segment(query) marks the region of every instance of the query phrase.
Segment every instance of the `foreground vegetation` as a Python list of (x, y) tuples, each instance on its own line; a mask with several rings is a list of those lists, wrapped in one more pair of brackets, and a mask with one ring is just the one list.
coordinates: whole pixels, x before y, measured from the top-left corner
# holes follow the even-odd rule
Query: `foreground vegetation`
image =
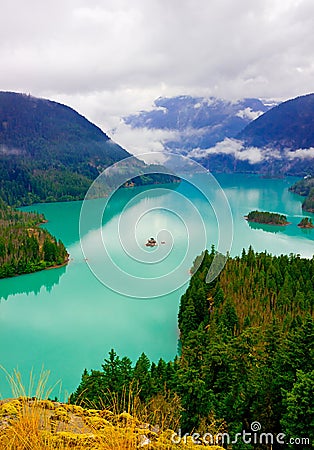
[(68, 254), (62, 242), (58, 241), (45, 230), (38, 226), (45, 221), (44, 216), (40, 214), (22, 212), (8, 206), (0, 199), (0, 278), (23, 274), (30, 273), (50, 267), (64, 264), (67, 260)]
[(259, 211), (255, 210), (257, 211), (251, 211), (246, 217), (248, 221), (253, 222), (264, 224), (273, 225), (280, 225), (280, 226), (288, 224), (287, 219), (288, 218), (284, 215), (279, 214), (275, 213), (262, 211), (263, 212)]
[[(25, 397), (20, 397), (13, 400), (0, 402), (0, 444), (1, 450), (47, 450), (52, 449), (65, 450), (69, 449), (82, 450), (131, 450), (141, 448), (160, 450), (183, 449), (187, 450), (196, 448), (191, 438), (187, 438), (185, 442), (174, 444), (171, 439), (175, 431), (147, 423), (147, 416), (143, 407), (136, 397), (129, 399), (130, 403), (124, 406), (133, 408), (117, 414), (114, 409), (85, 409), (79, 406)], [(212, 446), (212, 450), (224, 450), (218, 446)]]
[[(140, 400), (147, 405), (155, 405), (154, 410), (166, 410), (171, 418), (173, 410), (179, 415), (180, 426), (184, 432), (212, 433), (227, 432), (232, 436), (243, 430), (250, 430), (250, 424), (256, 421), (261, 423), (263, 431), (269, 433), (283, 433), (291, 437), (308, 437), (312, 442), (314, 437), (311, 419), (313, 411), (312, 392), (314, 381), (313, 361), (314, 259), (304, 259), (297, 255), (283, 256), (272, 256), (267, 253), (255, 253), (251, 247), (239, 257), (229, 258), (223, 271), (218, 278), (209, 284), (204, 281), (215, 252), (204, 252), (199, 270), (193, 274), (189, 287), (181, 299), (179, 314), (180, 342), (180, 356), (172, 362), (166, 362), (161, 359), (157, 364), (150, 362), (146, 355), (142, 354), (134, 366), (128, 358), (121, 358), (112, 350), (100, 370), (84, 371), (80, 385), (70, 399), (73, 404), (97, 408), (110, 403), (110, 394), (121, 398), (130, 385), (138, 387)], [(239, 443), (232, 448), (253, 448), (247, 444)], [(265, 448), (256, 444), (254, 448)]]

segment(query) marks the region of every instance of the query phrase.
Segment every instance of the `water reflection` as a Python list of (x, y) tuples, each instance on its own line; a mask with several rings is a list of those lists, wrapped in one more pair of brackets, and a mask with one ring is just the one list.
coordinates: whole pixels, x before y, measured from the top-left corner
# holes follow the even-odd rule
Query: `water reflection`
[(66, 266), (59, 268), (55, 269), (45, 270), (31, 274), (23, 275), (16, 277), (4, 279), (0, 279), (0, 300), (7, 300), (9, 296), (12, 296), (18, 294), (27, 294), (25, 295), (33, 294), (37, 296), (44, 288), (49, 294), (54, 287), (59, 284), (61, 277), (65, 274), (67, 267)]
[(251, 229), (258, 230), (262, 230), (266, 232), (275, 233), (286, 232), (286, 227), (290, 225), (284, 226), (278, 226), (263, 224), (252, 222), (247, 221), (248, 224)]

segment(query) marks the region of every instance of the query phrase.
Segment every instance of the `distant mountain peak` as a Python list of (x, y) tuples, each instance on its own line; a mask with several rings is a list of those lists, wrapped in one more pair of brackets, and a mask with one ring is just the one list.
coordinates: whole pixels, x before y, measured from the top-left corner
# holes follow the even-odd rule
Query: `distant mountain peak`
[(124, 118), (125, 123), (133, 128), (141, 128), (169, 130), (177, 133), (175, 140), (164, 140), (165, 150), (174, 151), (187, 154), (195, 148), (207, 148), (213, 146), (220, 141), (227, 137), (233, 138), (252, 120), (269, 110), (270, 107), (265, 105), (261, 100), (253, 98), (239, 99), (231, 101), (213, 97), (195, 97), (188, 95), (181, 95), (173, 97), (160, 97), (155, 100), (153, 109), (149, 111), (142, 111)]

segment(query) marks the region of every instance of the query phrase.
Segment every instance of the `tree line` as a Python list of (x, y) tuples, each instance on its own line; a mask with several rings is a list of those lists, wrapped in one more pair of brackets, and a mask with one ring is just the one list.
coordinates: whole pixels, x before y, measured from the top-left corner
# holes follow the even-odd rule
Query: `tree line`
[(249, 221), (265, 224), (278, 225), (284, 225), (288, 224), (286, 216), (281, 214), (264, 211), (259, 211), (255, 210), (248, 213), (247, 218), (248, 222)]
[[(112, 350), (100, 370), (84, 371), (80, 385), (70, 398), (70, 402), (101, 408), (108, 404), (112, 395), (121, 396), (131, 387), (138, 389), (141, 400), (147, 405), (162, 400), (172, 415), (173, 405), (180, 416), (180, 427), (186, 432), (196, 431), (200, 433), (224, 431), (234, 435), (244, 429), (250, 430), (250, 424), (256, 421), (260, 422), (264, 431), (270, 433), (284, 433), (288, 436), (314, 438), (311, 415), (313, 411), (312, 392), (314, 381), (313, 361), (314, 259), (305, 259), (297, 255), (272, 256), (266, 252), (258, 253), (250, 248), (239, 257), (229, 258), (222, 273), (210, 284), (205, 283), (206, 276), (216, 251), (205, 252), (199, 257), (202, 261), (198, 270), (193, 272), (188, 289), (181, 298), (178, 319), (180, 333), (179, 354), (174, 361), (166, 362), (161, 359), (158, 363), (151, 362), (145, 354), (141, 355), (134, 366), (127, 357), (121, 358)], [(241, 449), (260, 448), (264, 447), (238, 443), (233, 448)]]
[(0, 278), (34, 272), (40, 270), (56, 265), (60, 265), (66, 262), (68, 254), (62, 242), (57, 240), (46, 230), (39, 227), (39, 224), (45, 222), (44, 215), (36, 213), (22, 212), (8, 206), (0, 198)]

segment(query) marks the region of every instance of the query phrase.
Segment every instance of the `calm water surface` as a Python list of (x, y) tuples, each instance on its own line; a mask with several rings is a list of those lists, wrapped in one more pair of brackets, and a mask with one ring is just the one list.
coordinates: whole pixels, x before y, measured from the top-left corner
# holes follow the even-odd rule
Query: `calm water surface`
[[(77, 386), (84, 368), (98, 369), (112, 347), (121, 356), (127, 355), (134, 360), (144, 351), (155, 362), (161, 357), (167, 360), (173, 359), (177, 350), (177, 314), (180, 297), (187, 287), (186, 283), (175, 291), (161, 297), (146, 299), (130, 298), (105, 287), (92, 273), (82, 253), (79, 235), (79, 221), (81, 202), (42, 204), (26, 208), (44, 213), (49, 222), (45, 226), (51, 233), (64, 242), (71, 256), (69, 266), (0, 281), (0, 364), (10, 371), (18, 367), (26, 381), (32, 368), (37, 374), (43, 367), (51, 371), (50, 384), (62, 379), (63, 397)], [(197, 254), (207, 245), (216, 244), (218, 236), (215, 212), (206, 205), (206, 199), (188, 183), (184, 182), (174, 190), (159, 188), (149, 190), (131, 189), (119, 191), (110, 203), (103, 220), (102, 232), (112, 249), (112, 258), (117, 265), (137, 276), (160, 276), (163, 270), (174, 271), (180, 265), (178, 285), (188, 279), (188, 270)], [(234, 236), (231, 252), (232, 256), (238, 254), (250, 245), (257, 251), (267, 250), (275, 254), (296, 252), (306, 257), (312, 257), (313, 251), (314, 230), (301, 230), (296, 226), (303, 214), (301, 208), (301, 198), (287, 190), (295, 179), (263, 179), (256, 176), (242, 175), (217, 175), (218, 179), (230, 203), (234, 225)], [(151, 214), (143, 217), (138, 223), (134, 242), (130, 233), (130, 251), (145, 252), (150, 257), (144, 244), (147, 237), (155, 236), (162, 230), (169, 230), (172, 234), (171, 252), (166, 243), (162, 260), (154, 273), (151, 264), (140, 264), (128, 257), (124, 251), (119, 251), (114, 232), (119, 222), (120, 212), (124, 208), (124, 223), (131, 223), (134, 216), (139, 215), (149, 207)], [(250, 225), (242, 218), (253, 209), (267, 210), (286, 214), (291, 225), (284, 227)], [(90, 227), (83, 230), (83, 239), (92, 243), (94, 234), (99, 235), (99, 227), (93, 216), (95, 201), (90, 201)], [(200, 212), (206, 224), (207, 235), (203, 237), (196, 221), (196, 215), (189, 211), (190, 203)], [(4, 374), (0, 372), (0, 392), (3, 397), (10, 395), (10, 390)], [(100, 268), (101, 258), (96, 245), (90, 264)], [(108, 267), (108, 277), (119, 279), (119, 273), (111, 273)], [(190, 238), (188, 246), (187, 232)]]

